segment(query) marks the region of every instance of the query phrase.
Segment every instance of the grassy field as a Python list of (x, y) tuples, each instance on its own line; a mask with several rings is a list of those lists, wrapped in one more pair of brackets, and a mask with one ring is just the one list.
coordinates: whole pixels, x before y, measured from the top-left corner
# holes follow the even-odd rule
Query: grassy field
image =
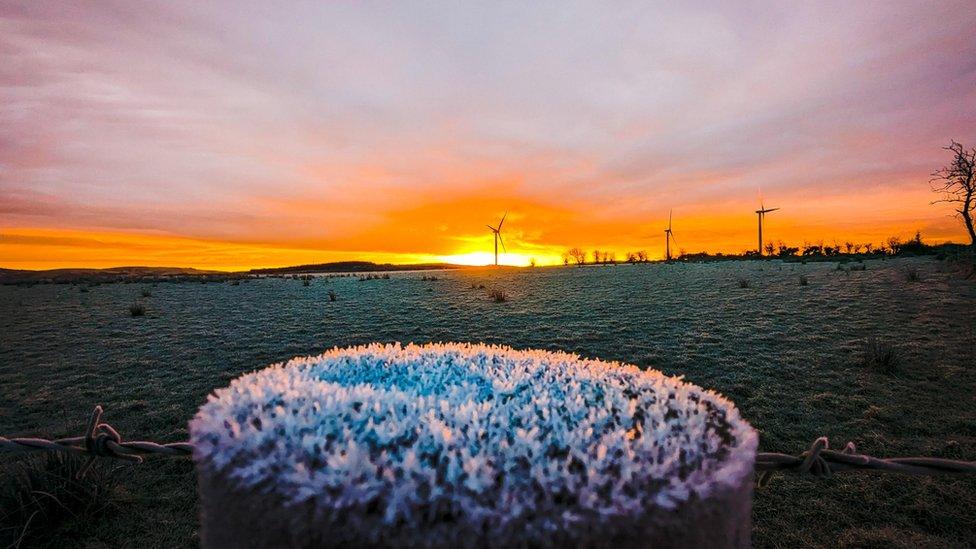
[[(331, 347), (372, 342), (484, 341), (522, 348), (556, 349), (658, 369), (730, 396), (761, 434), (761, 450), (800, 453), (816, 436), (828, 435), (836, 447), (853, 440), (861, 451), (879, 456), (918, 455), (976, 460), (976, 284), (959, 279), (944, 263), (930, 259), (889, 259), (846, 264), (757, 262), (441, 272), (392, 274), (390, 280), (314, 279), (308, 287), (298, 280), (267, 279), (240, 283), (131, 285), (0, 287), (0, 435), (77, 436), (94, 404), (106, 406), (106, 419), (128, 437), (172, 442), (187, 437), (186, 423), (209, 393), (244, 372), (298, 355), (314, 354)], [(976, 478), (928, 478), (851, 474), (818, 481), (781, 476), (755, 494), (754, 541), (759, 547), (824, 546), (958, 547), (976, 545)], [(98, 463), (93, 506), (65, 501), (23, 504), (8, 495), (25, 459), (3, 456), (0, 545), (103, 546), (192, 546), (198, 543), (193, 465), (186, 459), (150, 459), (145, 464)], [(870, 338), (894, 353), (894, 365), (864, 363), (863, 349)], [(492, 288), (504, 289), (508, 301), (498, 302), (487, 295)], [(145, 316), (133, 317), (129, 310), (134, 301), (144, 304)], [(47, 463), (63, 473), (76, 463)], [(30, 505), (44, 505), (48, 511), (32, 514)]]

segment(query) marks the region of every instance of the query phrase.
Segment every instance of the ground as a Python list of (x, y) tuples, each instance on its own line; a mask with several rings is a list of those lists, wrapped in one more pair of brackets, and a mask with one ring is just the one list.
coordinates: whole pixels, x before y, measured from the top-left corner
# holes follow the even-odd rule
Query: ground
[[(887, 259), (845, 264), (758, 262), (496, 270), (393, 274), (391, 280), (316, 279), (306, 288), (300, 280), (270, 279), (240, 283), (159, 283), (142, 298), (143, 284), (107, 284), (82, 290), (74, 285), (0, 286), (0, 435), (76, 436), (95, 403), (104, 405), (107, 419), (127, 437), (166, 441), (186, 439), (186, 423), (210, 391), (242, 373), (298, 355), (316, 354), (329, 347), (373, 342), (485, 341), (518, 347), (556, 349), (658, 369), (729, 396), (761, 434), (761, 451), (798, 453), (823, 434), (837, 447), (853, 440), (861, 451), (879, 456), (919, 455), (976, 460), (976, 287), (936, 259)], [(755, 495), (754, 540), (757, 546), (976, 546), (976, 477), (909, 477), (874, 474), (846, 474), (823, 480), (780, 476)], [(192, 546), (196, 544), (194, 472), (189, 460), (158, 458), (139, 465), (100, 463), (101, 471), (115, 470), (112, 507), (94, 520), (68, 514), (54, 523), (0, 524), (0, 542), (64, 546)], [(893, 373), (864, 367), (860, 354), (871, 336), (894, 347), (901, 360)], [(145, 317), (131, 317), (128, 306), (138, 299), (146, 305)], [(486, 293), (496, 287), (506, 290), (509, 300), (497, 304)], [(19, 459), (1, 456), (5, 471), (17, 466)], [(915, 270), (921, 279), (910, 282), (907, 272)]]

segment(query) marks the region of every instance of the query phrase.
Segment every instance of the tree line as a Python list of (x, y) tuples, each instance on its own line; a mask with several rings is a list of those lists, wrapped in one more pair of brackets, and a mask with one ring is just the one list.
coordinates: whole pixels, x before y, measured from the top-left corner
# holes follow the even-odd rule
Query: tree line
[[(703, 252), (688, 254), (683, 248), (674, 257), (674, 261), (695, 261), (721, 259), (775, 258), (786, 259), (796, 258), (809, 259), (851, 256), (862, 257), (876, 257), (902, 255), (921, 255), (935, 253), (943, 246), (932, 246), (924, 243), (920, 232), (916, 232), (912, 238), (906, 240), (894, 235), (879, 244), (850, 242), (826, 244), (822, 241), (814, 243), (806, 242), (799, 246), (791, 246), (782, 241), (767, 243), (764, 247), (765, 255), (761, 257), (755, 249), (739, 254), (711, 253)], [(597, 249), (590, 252), (578, 247), (567, 249), (562, 255), (563, 265), (595, 265), (629, 263), (647, 263), (651, 261), (646, 250), (627, 252), (623, 261), (618, 261), (615, 252), (605, 251)]]

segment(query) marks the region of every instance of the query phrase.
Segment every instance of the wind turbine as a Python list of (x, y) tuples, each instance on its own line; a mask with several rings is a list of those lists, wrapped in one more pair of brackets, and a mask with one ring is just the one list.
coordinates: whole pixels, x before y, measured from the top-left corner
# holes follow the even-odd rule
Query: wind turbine
[(670, 261), (672, 259), (671, 255), (670, 246), (670, 242), (673, 238), (672, 223), (672, 216), (673, 210), (669, 210), (669, 222), (668, 226), (665, 230), (666, 240), (666, 261)]
[(501, 229), (506, 217), (507, 217), (507, 212), (505, 212), (499, 223), (497, 227), (493, 227), (490, 225), (486, 226), (493, 232), (494, 238), (494, 265), (498, 267), (498, 247), (500, 241), (503, 249), (506, 253), (507, 250), (501, 237)]
[(762, 234), (763, 228), (763, 221), (766, 213), (767, 213), (779, 210), (780, 208), (775, 208), (765, 209), (762, 199), (760, 199), (760, 210), (755, 210), (758, 217), (758, 245), (759, 243), (758, 252), (759, 256), (763, 256), (763, 238)]

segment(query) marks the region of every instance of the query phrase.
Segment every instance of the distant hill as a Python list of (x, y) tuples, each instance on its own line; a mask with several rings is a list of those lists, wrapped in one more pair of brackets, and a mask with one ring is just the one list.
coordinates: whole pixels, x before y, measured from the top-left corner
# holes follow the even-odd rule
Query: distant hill
[(348, 272), (389, 271), (409, 271), (439, 269), (454, 269), (463, 268), (467, 266), (445, 263), (403, 264), (381, 264), (365, 261), (345, 261), (316, 264), (312, 264), (275, 268), (253, 269), (247, 272), (251, 274), (288, 274), (311, 273)]
[(216, 271), (201, 270), (190, 268), (168, 267), (124, 266), (103, 269), (73, 268), (42, 270), (20, 270), (0, 268), (0, 283), (6, 284), (28, 282), (68, 282), (80, 280), (95, 280), (100, 281), (107, 280), (182, 276), (227, 274)]
[(143, 280), (161, 278), (194, 277), (224, 279), (245, 277), (251, 275), (318, 273), (387, 271), (406, 271), (465, 268), (465, 266), (443, 263), (411, 264), (405, 265), (381, 264), (365, 261), (347, 261), (274, 268), (257, 269), (241, 272), (227, 272), (176, 267), (159, 267), (129, 266), (100, 269), (72, 268), (44, 270), (21, 270), (0, 268), (0, 284), (43, 283), (64, 283), (81, 281), (102, 282), (133, 280)]

